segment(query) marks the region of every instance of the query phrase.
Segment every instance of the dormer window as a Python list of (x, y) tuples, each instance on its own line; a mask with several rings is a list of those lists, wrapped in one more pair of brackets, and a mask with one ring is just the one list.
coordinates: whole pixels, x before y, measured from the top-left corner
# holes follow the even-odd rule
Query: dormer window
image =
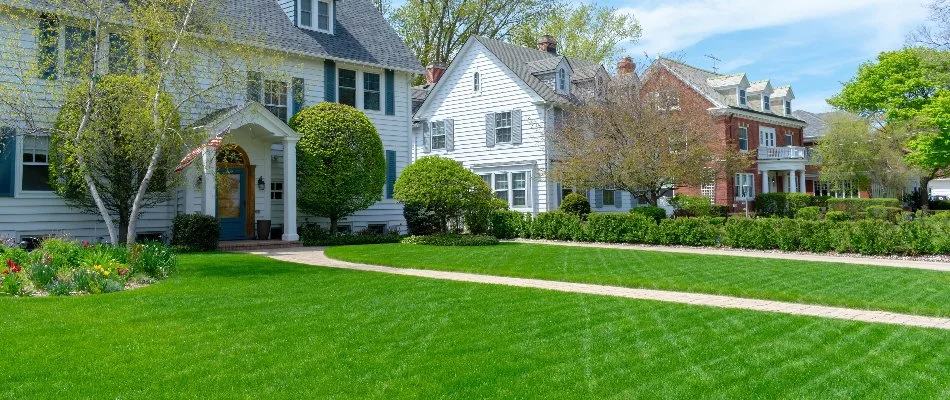
[(765, 111), (770, 111), (771, 109), (770, 99), (769, 96), (763, 95), (762, 98), (762, 109)]
[(299, 26), (305, 28), (331, 33), (331, 20), (332, 6), (329, 1), (315, 0), (299, 0)]
[(792, 115), (792, 105), (791, 101), (787, 100), (784, 103), (785, 115), (787, 116)]
[(562, 68), (558, 70), (557, 81), (558, 91), (562, 93), (567, 91), (567, 76), (565, 69)]
[(738, 89), (738, 104), (742, 106), (746, 106), (747, 104), (746, 90), (742, 88)]

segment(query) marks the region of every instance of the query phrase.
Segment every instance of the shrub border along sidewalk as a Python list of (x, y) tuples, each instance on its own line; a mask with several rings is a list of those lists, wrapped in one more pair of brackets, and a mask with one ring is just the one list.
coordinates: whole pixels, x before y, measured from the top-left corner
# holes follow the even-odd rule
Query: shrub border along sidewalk
[(857, 221), (810, 220), (779, 218), (686, 218), (664, 219), (659, 223), (643, 215), (631, 213), (591, 214), (585, 223), (573, 215), (558, 211), (542, 213), (536, 217), (512, 211), (499, 211), (492, 215), (492, 233), (501, 240), (517, 238), (593, 242), (714, 247), (721, 246), (744, 249), (799, 251), (819, 253), (835, 252), (868, 255), (927, 255), (950, 254), (950, 219), (931, 217), (893, 223), (882, 220), (869, 219)]

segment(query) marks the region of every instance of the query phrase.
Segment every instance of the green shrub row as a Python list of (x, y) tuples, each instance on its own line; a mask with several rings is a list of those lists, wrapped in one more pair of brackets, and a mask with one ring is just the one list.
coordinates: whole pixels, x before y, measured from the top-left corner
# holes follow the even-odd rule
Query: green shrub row
[(756, 196), (755, 203), (756, 215), (764, 217), (795, 217), (798, 210), (807, 207), (813, 206), (813, 196), (805, 193), (764, 193)]
[(827, 207), (828, 211), (838, 211), (846, 213), (853, 218), (865, 217), (866, 211), (869, 207), (887, 207), (898, 208), (902, 205), (899, 199), (891, 198), (831, 198), (827, 200)]
[[(842, 212), (829, 212), (827, 219), (754, 218), (685, 218), (663, 219), (658, 223), (652, 218), (637, 213), (591, 214), (586, 222), (571, 214), (555, 211), (534, 216), (512, 212), (498, 213), (493, 219), (492, 230), (496, 237), (504, 239), (519, 238), (620, 243), (698, 246), (713, 246), (722, 245), (737, 248), (768, 250), (775, 249), (790, 251), (858, 253), (868, 255), (907, 255), (950, 254), (950, 214), (893, 222), (883, 219), (869, 219), (852, 221)], [(797, 214), (814, 212), (803, 207)]]
[(299, 232), (303, 246), (335, 246), (358, 245), (373, 244), (398, 243), (405, 237), (397, 232), (392, 232), (385, 234), (379, 234), (364, 232), (353, 234), (340, 233), (332, 234), (328, 231), (317, 225), (303, 226)]
[(435, 234), (437, 235), (415, 236), (409, 236), (402, 239), (400, 243), (409, 244), (443, 246), (476, 246), (497, 245), (499, 242), (498, 238), (486, 235), (472, 235), (450, 234)]

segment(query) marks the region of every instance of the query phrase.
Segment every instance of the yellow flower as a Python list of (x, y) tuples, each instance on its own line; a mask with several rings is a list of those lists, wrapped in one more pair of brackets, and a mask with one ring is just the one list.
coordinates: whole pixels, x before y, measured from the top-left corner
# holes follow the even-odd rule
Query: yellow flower
[(104, 272), (103, 270), (103, 275), (107, 277), (110, 275), (110, 271), (106, 270)]
[(94, 265), (94, 269), (100, 271), (104, 270), (103, 269), (101, 265), (97, 264), (98, 265)]

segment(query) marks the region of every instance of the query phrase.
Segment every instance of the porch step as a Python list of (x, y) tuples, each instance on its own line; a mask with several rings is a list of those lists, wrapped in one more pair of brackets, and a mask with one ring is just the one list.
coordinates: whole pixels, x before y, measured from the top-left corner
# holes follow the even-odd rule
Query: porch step
[(217, 248), (220, 251), (239, 251), (263, 249), (286, 248), (302, 247), (301, 241), (262, 240), (241, 240), (239, 241), (220, 241)]

